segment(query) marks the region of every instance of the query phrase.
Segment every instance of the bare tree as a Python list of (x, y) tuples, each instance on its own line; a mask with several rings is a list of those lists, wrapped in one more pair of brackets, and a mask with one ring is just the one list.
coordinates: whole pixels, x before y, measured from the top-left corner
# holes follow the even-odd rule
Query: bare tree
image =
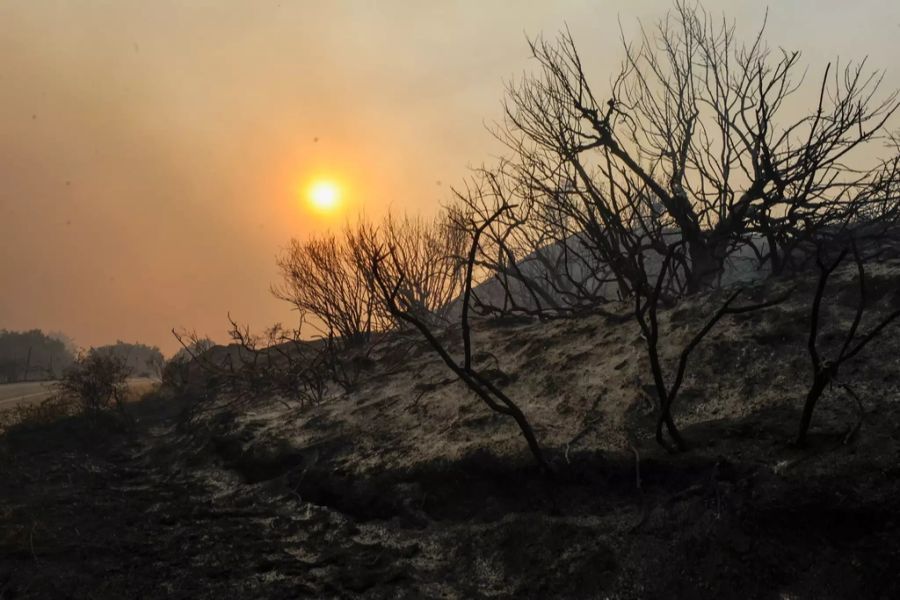
[(405, 280), (397, 292), (403, 303), (421, 319), (430, 324), (446, 323), (453, 304), (463, 290), (462, 256), (466, 246), (466, 234), (451, 222), (447, 213), (442, 212), (431, 221), (406, 216), (399, 218), (389, 213), (378, 226), (363, 221), (345, 230), (345, 237), (359, 269), (369, 281), (371, 289), (375, 289), (374, 277), (371, 271), (371, 258), (381, 246), (392, 248), (392, 261), (381, 265), (381, 277), (393, 286), (402, 272)]
[(279, 257), (277, 263), (282, 276), (282, 283), (271, 288), (275, 296), (294, 305), (300, 313), (302, 322), (305, 316), (311, 315), (313, 324), (321, 327), (323, 336), (331, 338), (338, 338), (348, 347), (361, 345), (369, 340), (372, 332), (383, 328), (382, 316), (375, 303), (369, 279), (360, 267), (348, 242), (331, 234), (302, 243), (294, 239), (285, 253)]
[[(891, 312), (874, 325), (868, 333), (857, 338), (857, 333), (867, 307), (864, 261), (855, 241), (851, 241), (849, 247), (845, 246), (834, 260), (829, 262), (823, 257), (826, 245), (819, 243), (816, 260), (819, 271), (819, 277), (811, 309), (808, 349), (812, 365), (813, 378), (805, 401), (796, 442), (800, 446), (805, 445), (808, 431), (816, 404), (827, 387), (837, 379), (841, 365), (856, 356), (891, 323), (900, 317), (900, 309)], [(823, 359), (818, 344), (819, 331), (821, 326), (821, 308), (830, 276), (851, 251), (857, 268), (859, 296), (854, 318), (840, 349), (832, 359)], [(844, 384), (846, 390), (859, 402), (858, 398), (849, 386)]]
[(496, 170), (480, 169), (462, 190), (455, 190), (456, 202), (449, 207), (450, 219), (458, 229), (471, 236), (473, 228), (486, 221), (504, 204), (512, 209), (504, 211), (487, 226), (480, 237), (477, 265), (484, 281), (472, 294), (475, 308), (484, 313), (530, 315), (544, 318), (570, 315), (593, 309), (614, 297), (609, 296), (609, 284), (615, 283), (614, 273), (597, 256), (582, 234), (570, 227), (565, 219), (533, 218), (529, 211), (535, 208), (535, 204), (514, 205), (517, 196), (510, 190), (514, 182), (502, 168)]
[(898, 108), (897, 92), (881, 94), (881, 73), (867, 71), (865, 63), (827, 66), (816, 89), (816, 99), (807, 114), (792, 116), (786, 107), (804, 87), (799, 52), (770, 51), (763, 42), (764, 27), (746, 44), (738, 43), (733, 24), (717, 19), (697, 5), (677, 1), (675, 9), (652, 29), (642, 29), (636, 44), (623, 41), (624, 60), (605, 97), (594, 90), (570, 32), (566, 31), (555, 42), (537, 38), (530, 45), (541, 72), (509, 86), (505, 120), (495, 131), (512, 155), (497, 167), (495, 181), (504, 186), (504, 199), (517, 208), (506, 218), (523, 223), (531, 243), (557, 243), (573, 265), (588, 257), (605, 265), (622, 296), (630, 296), (641, 279), (637, 266), (637, 255), (655, 256), (658, 265), (672, 241), (685, 242), (683, 272), (690, 292), (713, 284), (730, 257), (748, 253), (777, 273), (788, 266), (797, 248), (822, 232), (843, 230), (871, 220), (896, 223), (900, 177), (896, 147), (888, 147), (886, 158), (871, 160), (866, 157), (889, 137), (888, 128)]
[[(381, 246), (370, 257), (371, 271), (386, 306), (393, 316), (417, 329), (453, 373), (469, 387), (491, 410), (511, 418), (515, 421), (527, 443), (530, 451), (540, 468), (546, 472), (552, 472), (530, 423), (521, 408), (493, 383), (473, 366), (471, 331), (469, 315), (471, 301), (473, 274), (476, 267), (480, 236), (509, 207), (504, 205), (474, 229), (465, 264), (464, 288), (460, 308), (460, 318), (463, 355), (461, 362), (454, 359), (426, 321), (422, 319), (401, 291), (406, 284), (408, 274), (404, 272), (401, 260), (393, 248)], [(388, 280), (384, 273), (392, 273), (393, 281)]]
[[(370, 340), (373, 332), (386, 330), (392, 326), (393, 318), (376, 297), (369, 258), (374, 247), (384, 244), (394, 249), (394, 264), (407, 275), (406, 283), (397, 292), (419, 317), (431, 323), (445, 321), (453, 301), (462, 290), (462, 277), (459, 258), (465, 245), (464, 233), (454, 228), (443, 213), (430, 222), (407, 217), (397, 218), (389, 214), (378, 226), (362, 219), (355, 225), (348, 225), (340, 238), (330, 234), (301, 243), (293, 239), (289, 248), (278, 260), (283, 282), (273, 288), (273, 293), (279, 298), (294, 304), (310, 325), (320, 325), (320, 334), (332, 344), (339, 342), (348, 347), (358, 347)], [(388, 265), (384, 265), (382, 277), (396, 280), (397, 272), (387, 272)]]
[[(666, 282), (672, 275), (676, 262), (675, 258), (683, 247), (683, 242), (676, 242), (670, 246), (658, 275), (654, 286), (648, 295), (638, 291), (634, 296), (635, 301), (634, 314), (641, 329), (646, 346), (658, 402), (658, 412), (655, 436), (658, 443), (669, 450), (685, 451), (689, 446), (674, 422), (672, 409), (683, 382), (691, 353), (724, 316), (746, 313), (770, 307), (786, 300), (791, 292), (787, 292), (774, 299), (768, 301), (740, 306), (732, 306), (744, 290), (738, 288), (729, 292), (726, 298), (681, 350), (671, 380), (667, 383), (659, 350), (659, 331), (658, 310)], [(663, 426), (674, 444), (674, 448), (666, 441), (663, 432)]]
[[(479, 183), (460, 192), (462, 215), (485, 225), (480, 267), (493, 273), (504, 293), (487, 303), (481, 287), (475, 293), (476, 303), (488, 310), (544, 315), (576, 312), (614, 298), (634, 300), (634, 315), (644, 335), (660, 405), (656, 438), (665, 446), (664, 428), (678, 450), (687, 447), (670, 415), (692, 351), (724, 315), (764, 308), (779, 300), (735, 308), (741, 290), (733, 291), (682, 351), (671, 380), (665, 378), (659, 355), (658, 306), (671, 306), (690, 293), (720, 285), (729, 261), (746, 260), (752, 268), (778, 273), (805, 259), (814, 240), (863, 233), (883, 239), (896, 230), (900, 201), (900, 151), (887, 131), (900, 105), (896, 92), (881, 94), (881, 73), (867, 71), (865, 64), (826, 67), (810, 110), (796, 117), (786, 107), (804, 87), (798, 52), (770, 51), (763, 42), (764, 25), (746, 45), (736, 39), (734, 25), (711, 16), (699, 5), (676, 2), (674, 9), (652, 29), (642, 28), (636, 44), (623, 41), (624, 60), (605, 97), (594, 91), (571, 34), (567, 30), (552, 42), (539, 38), (530, 43), (540, 72), (508, 86), (504, 121), (494, 131), (510, 152), (494, 169), (482, 169)], [(509, 207), (500, 218), (491, 218), (498, 206)], [(886, 140), (881, 158), (868, 158)]]

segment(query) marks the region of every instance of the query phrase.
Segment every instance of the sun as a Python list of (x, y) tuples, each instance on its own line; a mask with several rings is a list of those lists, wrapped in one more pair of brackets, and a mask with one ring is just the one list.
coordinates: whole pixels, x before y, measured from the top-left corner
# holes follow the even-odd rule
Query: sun
[(310, 185), (307, 196), (312, 207), (321, 212), (330, 212), (336, 209), (339, 203), (341, 195), (341, 190), (338, 184), (330, 180), (317, 180)]

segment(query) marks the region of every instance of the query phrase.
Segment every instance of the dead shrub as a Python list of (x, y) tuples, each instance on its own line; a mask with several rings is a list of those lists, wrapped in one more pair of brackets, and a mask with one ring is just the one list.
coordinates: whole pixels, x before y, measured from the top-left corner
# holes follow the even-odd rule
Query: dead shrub
[(92, 349), (79, 355), (71, 367), (66, 370), (57, 387), (61, 396), (75, 400), (79, 403), (83, 412), (96, 414), (114, 406), (121, 410), (127, 389), (126, 381), (131, 372), (123, 358), (112, 354), (100, 352)]

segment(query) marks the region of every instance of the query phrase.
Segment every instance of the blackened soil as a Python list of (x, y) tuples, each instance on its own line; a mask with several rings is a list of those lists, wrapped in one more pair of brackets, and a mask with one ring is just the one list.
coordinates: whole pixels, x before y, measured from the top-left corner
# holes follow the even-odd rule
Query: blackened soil
[[(43, 428), (11, 430), (0, 441), (0, 598), (566, 598), (900, 598), (900, 471), (897, 439), (876, 429), (859, 448), (822, 435), (805, 451), (784, 450), (778, 428), (765, 426), (770, 414), (685, 432), (689, 437), (718, 440), (715, 445), (676, 458), (647, 449), (640, 456), (640, 490), (634, 456), (606, 457), (587, 453), (556, 457), (558, 472), (552, 480), (533, 469), (527, 461), (500, 460), (485, 451), (461, 461), (420, 465), (413, 469), (356, 475), (331, 468), (327, 460), (309, 461), (295, 450), (252, 449), (216, 432), (186, 437), (170, 424), (175, 411), (158, 398), (137, 406), (131, 421), (68, 419)], [(785, 458), (776, 469), (763, 458), (780, 452)]]

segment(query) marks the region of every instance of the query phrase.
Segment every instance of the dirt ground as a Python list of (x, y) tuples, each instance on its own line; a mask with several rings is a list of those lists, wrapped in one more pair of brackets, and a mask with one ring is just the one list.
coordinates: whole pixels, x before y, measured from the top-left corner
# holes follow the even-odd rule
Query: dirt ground
[[(639, 335), (629, 320), (606, 314), (552, 322), (492, 321), (477, 324), (477, 362), (522, 405), (557, 468), (551, 479), (536, 470), (514, 425), (492, 414), (456, 382), (427, 348), (410, 336), (380, 347), (350, 394), (335, 388), (321, 405), (302, 409), (264, 401), (248, 412), (213, 411), (191, 431), (177, 425), (184, 401), (157, 393), (130, 407), (130, 420), (69, 417), (47, 425), (13, 428), (0, 438), (0, 598), (369, 598), (898, 598), (900, 594), (900, 340), (896, 326), (841, 374), (863, 400), (865, 412), (859, 435), (845, 440), (857, 417), (855, 405), (838, 387), (828, 392), (817, 410), (808, 448), (792, 446), (809, 374), (805, 332), (810, 281), (784, 281), (750, 291), (763, 296), (797, 284), (791, 300), (771, 310), (724, 321), (696, 352), (675, 414), (693, 448), (683, 455), (667, 455), (652, 441), (653, 403)], [(715, 296), (670, 310), (662, 320), (671, 359), (717, 301)], [(853, 272), (838, 273), (822, 345), (840, 347), (840, 329), (852, 318)], [(869, 319), (900, 302), (898, 264), (872, 267)]]

